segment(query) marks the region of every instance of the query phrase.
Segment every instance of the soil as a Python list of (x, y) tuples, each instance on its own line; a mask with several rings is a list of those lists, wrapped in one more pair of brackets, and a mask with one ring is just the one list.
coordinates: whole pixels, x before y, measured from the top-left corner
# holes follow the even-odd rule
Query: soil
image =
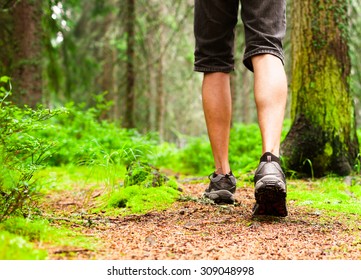
[[(67, 246), (55, 248), (48, 243), (40, 246), (48, 250), (50, 259), (147, 260), (237, 260), (241, 259), (254, 260), (313, 260), (330, 259), (361, 260), (361, 217), (357, 215), (330, 215), (314, 209), (297, 206), (292, 201), (288, 201), (289, 216), (285, 218), (266, 217), (254, 218), (250, 215), (254, 201), (253, 186), (243, 186), (237, 189), (236, 196), (238, 203), (234, 206), (222, 206), (203, 203), (195, 198), (199, 197), (207, 186), (203, 183), (186, 183), (182, 185), (184, 199), (175, 203), (172, 207), (164, 211), (156, 211), (141, 215), (110, 217), (100, 214), (87, 214), (94, 205), (93, 199), (101, 194), (101, 190), (78, 190), (54, 192), (46, 198), (46, 203), (43, 204), (44, 212), (51, 213), (54, 225), (62, 223), (78, 230), (84, 235), (96, 239), (95, 250)], [(73, 219), (76, 215), (81, 218)]]

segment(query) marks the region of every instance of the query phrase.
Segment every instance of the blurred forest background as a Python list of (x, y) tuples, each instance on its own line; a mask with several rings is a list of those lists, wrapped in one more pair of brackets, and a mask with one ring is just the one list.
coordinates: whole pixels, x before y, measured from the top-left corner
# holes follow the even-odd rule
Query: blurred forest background
[[(198, 183), (213, 171), (214, 165), (205, 125), (201, 99), (202, 74), (193, 72), (194, 47), (193, 26), (194, 0), (0, 0), (0, 259), (46, 259), (43, 251), (34, 251), (30, 242), (61, 242), (67, 234), (74, 243), (73, 232), (47, 236), (49, 224), (53, 219), (54, 212), (44, 200), (57, 194), (62, 201), (63, 191), (72, 190), (76, 197), (85, 190), (84, 206), (90, 214), (124, 215), (166, 208), (182, 196), (178, 182), (185, 182), (193, 175)], [(287, 13), (288, 29), (284, 44), (286, 59), (285, 66), (289, 82), (289, 96), (286, 118), (282, 135), (282, 163), (290, 181), (288, 199), (301, 205), (348, 214), (360, 214), (361, 190), (360, 186), (361, 160), (359, 146), (361, 135), (361, 0), (289, 0)], [(253, 188), (253, 171), (257, 168), (262, 147), (253, 97), (253, 74), (242, 65), (245, 34), (240, 20), (236, 27), (236, 68), (231, 77), (233, 115), (230, 144), (230, 165), (238, 180), (238, 188)], [(89, 202), (88, 190), (96, 191), (94, 204)], [(72, 213), (83, 218), (84, 207)], [(197, 200), (190, 196), (182, 199)]]
[[(40, 102), (51, 108), (62, 106), (68, 103), (83, 104), (84, 108), (92, 107), (101, 99), (108, 102), (100, 118), (113, 120), (123, 127), (136, 128), (143, 133), (157, 131), (163, 140), (177, 142), (181, 140), (181, 135), (197, 136), (206, 133), (200, 97), (201, 74), (193, 72), (193, 53), (194, 49), (193, 26), (193, 0), (171, 0), (167, 1), (151, 0), (91, 0), (87, 1), (73, 0), (2, 1), (0, 7), (0, 48), (0, 73), (11, 77), (18, 103), (33, 105)], [(232, 77), (232, 89), (234, 104), (233, 123), (252, 123), (257, 122), (252, 90), (253, 76), (242, 64), (244, 42), (242, 22), (239, 21), (236, 31), (236, 69)], [(350, 38), (349, 42), (352, 65), (351, 76), (351, 90), (356, 106), (357, 119), (361, 120), (361, 55), (359, 51), (361, 34), (360, 0), (351, 0), (349, 6)], [(286, 54), (286, 68), (290, 83), (292, 83), (291, 69), (290, 42), (293, 20), (288, 10), (288, 34), (284, 43)], [(18, 46), (14, 46), (14, 42), (21, 42)]]

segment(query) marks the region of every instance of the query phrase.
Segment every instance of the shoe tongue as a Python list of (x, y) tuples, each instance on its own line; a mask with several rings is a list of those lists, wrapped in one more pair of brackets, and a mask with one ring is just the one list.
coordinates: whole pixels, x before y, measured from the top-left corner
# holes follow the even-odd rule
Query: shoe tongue
[(280, 161), (279, 157), (278, 157), (273, 154), (269, 152), (265, 152), (267, 153), (264, 153), (260, 159), (260, 162), (269, 162), (273, 161), (279, 163), (277, 164), (281, 164)]
[(217, 174), (215, 171), (212, 175), (212, 178), (214, 178), (218, 176), (224, 177), (228, 178), (229, 176), (233, 176), (233, 174), (231, 170), (229, 173), (225, 174)]
[(232, 172), (229, 173), (224, 175), (223, 174), (219, 174), (213, 173), (212, 180), (213, 182), (217, 182), (221, 180), (222, 178), (226, 178), (230, 180), (234, 186), (236, 184), (236, 180), (235, 177), (234, 177)]

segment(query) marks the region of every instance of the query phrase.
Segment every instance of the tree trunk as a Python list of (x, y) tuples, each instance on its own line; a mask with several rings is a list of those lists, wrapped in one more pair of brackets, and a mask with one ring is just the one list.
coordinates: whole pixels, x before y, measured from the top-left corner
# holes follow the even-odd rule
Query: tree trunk
[(104, 3), (111, 7), (112, 11), (107, 14), (98, 26), (101, 31), (102, 36), (101, 41), (101, 46), (100, 50), (99, 59), (102, 63), (102, 70), (98, 78), (98, 82), (102, 91), (106, 91), (107, 93), (106, 99), (109, 101), (112, 101), (112, 105), (108, 112), (104, 112), (102, 116), (103, 118), (107, 118), (113, 121), (119, 120), (120, 116), (119, 103), (119, 95), (116, 89), (117, 87), (116, 83), (117, 81), (115, 77), (117, 61), (117, 52), (116, 48), (112, 43), (115, 39), (116, 29), (115, 31), (114, 25), (118, 19), (114, 11), (117, 1), (113, 0), (109, 0)]
[(135, 0), (127, 0), (127, 20), (126, 24), (127, 36), (127, 64), (126, 69), (127, 67), (126, 96), (126, 104), (124, 122), (124, 127), (129, 128), (134, 128), (134, 117), (135, 95), (135, 72), (134, 68), (135, 56), (135, 19), (136, 21), (135, 14)]
[(161, 55), (158, 62), (159, 63), (158, 67), (157, 80), (157, 104), (156, 117), (157, 129), (161, 140), (162, 139), (164, 138), (164, 126), (165, 106), (165, 94), (164, 90), (163, 71), (163, 56)]
[[(159, 134), (160, 139), (164, 139), (164, 127), (165, 119), (164, 121), (165, 113), (165, 101), (164, 78), (164, 72), (163, 68), (164, 64), (164, 58), (165, 54), (161, 52), (158, 61), (157, 82), (157, 86), (156, 109), (156, 120), (157, 130)], [(161, 25), (160, 28), (158, 45), (159, 43), (159, 50), (163, 50), (164, 46), (164, 36), (165, 28)], [(160, 5), (158, 13), (159, 18), (163, 18), (166, 14), (166, 12), (164, 9), (164, 5)]]
[(292, 81), (291, 86), (292, 96), (291, 115), (293, 122), (292, 126), (285, 140), (282, 144), (282, 154), (288, 169), (319, 177), (331, 173), (335, 173), (339, 175), (348, 175), (351, 171), (359, 151), (355, 122), (354, 107), (349, 88), (350, 62), (347, 42), (348, 36), (347, 1), (330, 0), (294, 0), (292, 9), (293, 27), (291, 40), (292, 44)]
[(12, 64), (13, 71), (12, 72), (14, 97), (17, 103), (24, 105), (25, 104), (34, 107), (41, 102), (42, 98), (42, 28), (41, 24), (42, 10), (42, 1), (28, 1), (22, 0), (15, 5), (13, 13), (13, 42), (15, 47), (14, 56), (14, 60)]

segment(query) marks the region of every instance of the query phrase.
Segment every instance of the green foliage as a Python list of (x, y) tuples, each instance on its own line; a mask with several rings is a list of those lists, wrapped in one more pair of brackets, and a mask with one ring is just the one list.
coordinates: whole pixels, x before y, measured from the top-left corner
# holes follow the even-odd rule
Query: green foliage
[(261, 135), (257, 124), (235, 124), (231, 131), (230, 140), (230, 164), (232, 169), (235, 170), (245, 172), (249, 172), (257, 167), (262, 151), (262, 144)]
[(156, 140), (151, 134), (143, 136), (134, 130), (124, 129), (111, 122), (99, 119), (101, 113), (104, 109), (102, 105), (86, 110), (81, 106), (76, 106), (71, 103), (66, 106), (68, 114), (59, 116), (50, 120), (46, 130), (43, 130), (41, 136), (50, 139), (55, 139), (57, 143), (54, 154), (49, 160), (49, 165), (56, 166), (71, 164), (81, 165), (84, 164), (103, 164), (106, 162), (111, 162), (115, 164), (126, 164), (140, 157), (146, 157), (151, 154), (155, 146)]
[(174, 165), (176, 166), (185, 173), (194, 174), (207, 174), (211, 173), (214, 168), (212, 153), (210, 145), (208, 138), (204, 137), (190, 137), (187, 144), (184, 148), (180, 150), (178, 155), (173, 160)]
[(47, 255), (46, 251), (34, 249), (34, 245), (19, 236), (10, 233), (6, 231), (0, 231), (0, 260), (42, 260), (46, 259)]
[(11, 86), (9, 77), (1, 77), (0, 82), (0, 184), (0, 221), (13, 214), (17, 214), (28, 215), (32, 210), (37, 188), (36, 183), (32, 179), (34, 172), (43, 167), (43, 163), (51, 154), (52, 142), (37, 136), (38, 132), (44, 128), (44, 121), (60, 113), (62, 110), (57, 110), (51, 111), (40, 107), (36, 110), (26, 107), (20, 108), (7, 101), (7, 97), (11, 94)]
[[(229, 157), (230, 164), (233, 171), (245, 173), (252, 171), (257, 167), (262, 151), (262, 141), (260, 132), (257, 124), (245, 124), (237, 123), (232, 127), (230, 136)], [(187, 145), (176, 154), (176, 156), (169, 156), (172, 158), (173, 166), (185, 173), (206, 175), (212, 172), (214, 168), (213, 156), (208, 138), (205, 136), (203, 137), (199, 137), (189, 138)], [(290, 121), (286, 119), (282, 133), (282, 140), (286, 135), (290, 126)]]

